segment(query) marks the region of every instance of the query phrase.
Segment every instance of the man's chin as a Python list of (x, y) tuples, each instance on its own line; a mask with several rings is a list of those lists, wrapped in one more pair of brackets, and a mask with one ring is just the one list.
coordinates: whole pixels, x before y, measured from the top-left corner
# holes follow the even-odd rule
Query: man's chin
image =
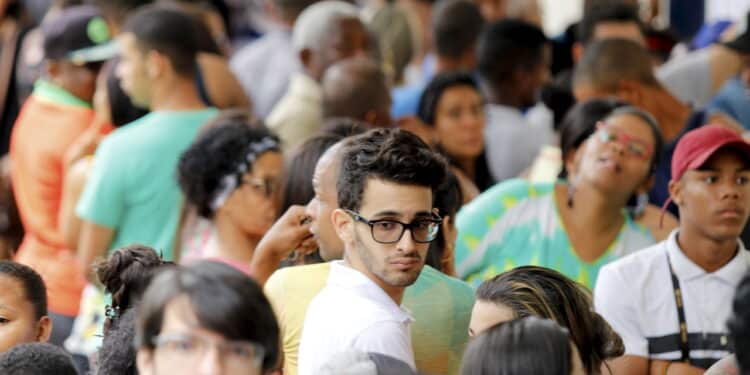
[(413, 272), (400, 272), (389, 275), (384, 281), (389, 285), (396, 287), (407, 287), (414, 284), (418, 278), (421, 270), (421, 267), (419, 271)]

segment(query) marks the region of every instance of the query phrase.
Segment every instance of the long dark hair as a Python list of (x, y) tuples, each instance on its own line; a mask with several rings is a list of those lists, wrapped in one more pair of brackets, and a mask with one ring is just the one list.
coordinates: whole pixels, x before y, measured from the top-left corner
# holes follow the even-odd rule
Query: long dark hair
[[(443, 95), (448, 89), (456, 87), (469, 87), (481, 94), (479, 87), (475, 79), (469, 73), (453, 71), (436, 75), (424, 90), (418, 104), (417, 115), (422, 122), (434, 128), (436, 121), (436, 116), (439, 103)], [(481, 192), (492, 186), (495, 182), (490, 173), (484, 150), (476, 159), (474, 183)], [(435, 147), (441, 154), (445, 156), (452, 165), (460, 169), (461, 167), (439, 144)]]

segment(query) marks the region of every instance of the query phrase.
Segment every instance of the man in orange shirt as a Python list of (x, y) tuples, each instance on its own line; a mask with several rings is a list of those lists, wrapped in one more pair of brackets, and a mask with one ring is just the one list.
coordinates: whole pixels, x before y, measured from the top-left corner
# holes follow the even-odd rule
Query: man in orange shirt
[(17, 261), (30, 266), (42, 275), (47, 287), (50, 315), (54, 322), (51, 342), (61, 345), (69, 333), (78, 310), (84, 279), (75, 257), (75, 249), (67, 249), (58, 221), (65, 169), (64, 156), (69, 147), (93, 122), (94, 112), (91, 105), (97, 74), (103, 62), (115, 53), (105, 21), (93, 6), (77, 6), (66, 9), (58, 16), (43, 25), (45, 64), (45, 74), (35, 85), (33, 93), (23, 106), (12, 131), (10, 149), (12, 186), (26, 234), (16, 256)]

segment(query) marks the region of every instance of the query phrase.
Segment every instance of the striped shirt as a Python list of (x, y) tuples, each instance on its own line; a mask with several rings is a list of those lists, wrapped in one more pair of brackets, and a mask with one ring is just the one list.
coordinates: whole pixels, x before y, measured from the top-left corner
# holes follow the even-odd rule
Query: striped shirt
[(622, 337), (626, 347), (626, 355), (673, 361), (680, 360), (681, 356), (680, 348), (679, 321), (669, 268), (670, 261), (681, 288), (688, 334), (689, 351), (692, 365), (703, 368), (707, 368), (733, 351), (729, 343), (726, 323), (731, 313), (733, 296), (736, 288), (744, 274), (750, 270), (750, 254), (738, 239), (739, 253), (727, 264), (715, 272), (708, 273), (694, 263), (679, 249), (676, 229), (667, 240), (604, 267), (595, 288), (594, 299), (596, 309)]

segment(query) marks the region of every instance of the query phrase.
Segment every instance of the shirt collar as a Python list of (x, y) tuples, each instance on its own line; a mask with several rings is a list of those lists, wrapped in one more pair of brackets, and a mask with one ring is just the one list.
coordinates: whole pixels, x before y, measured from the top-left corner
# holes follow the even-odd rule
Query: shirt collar
[(291, 95), (303, 97), (318, 102), (322, 102), (322, 89), (319, 83), (304, 73), (296, 72), (291, 76), (289, 90)]
[[(677, 241), (677, 237), (679, 230), (675, 229), (670, 235), (667, 241), (667, 249), (670, 261), (675, 272), (680, 278), (688, 281), (705, 275), (708, 273), (688, 258), (681, 250)], [(732, 285), (737, 285), (750, 267), (750, 255), (741, 240), (737, 238), (738, 251), (734, 258), (728, 263), (720, 269), (711, 274)]]
[(331, 262), (331, 269), (327, 284), (349, 290), (376, 303), (389, 311), (396, 319), (402, 323), (408, 323), (414, 321), (408, 311), (407, 311), (395, 303), (382, 288), (359, 271), (349, 266), (341, 260)]
[(54, 103), (87, 108), (92, 108), (91, 104), (77, 97), (63, 88), (49, 81), (40, 79), (35, 82), (34, 86), (33, 95), (37, 98)]

